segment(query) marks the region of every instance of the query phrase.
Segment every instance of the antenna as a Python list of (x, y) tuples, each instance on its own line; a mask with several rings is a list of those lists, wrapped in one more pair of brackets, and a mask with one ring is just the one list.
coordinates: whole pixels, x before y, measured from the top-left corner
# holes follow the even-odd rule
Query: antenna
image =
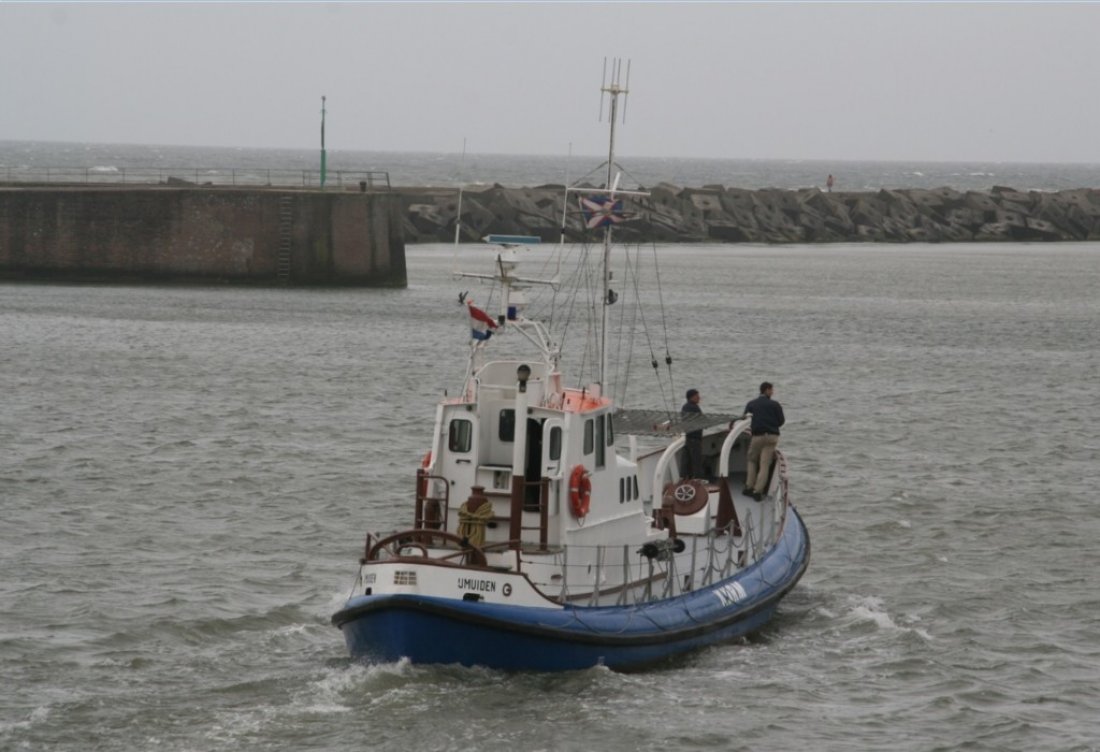
[(603, 118), (603, 110), (604, 94), (606, 90), (607, 68), (607, 58), (605, 55), (603, 65), (603, 71), (601, 76), (600, 107), (597, 121), (602, 122)]
[(609, 117), (617, 113), (617, 100), (619, 95), (623, 95), (623, 113), (625, 117), (625, 104), (629, 90), (630, 69), (631, 61), (627, 60), (626, 65), (625, 79), (624, 81), (623, 61), (620, 57), (611, 60), (610, 73), (607, 68), (607, 61), (605, 57), (604, 70), (601, 82), (601, 99), (600, 120), (603, 120), (603, 110), (604, 94), (609, 95), (610, 105), (608, 112)]
[(466, 148), (467, 140), (464, 135), (458, 178), (459, 185), (455, 218), (454, 247), (454, 273), (457, 274), (458, 267), (457, 260), (460, 238), (463, 192), (464, 166), (466, 155)]
[(631, 61), (629, 58), (627, 61), (627, 68), (624, 100), (623, 105), (623, 123), (625, 126), (626, 116), (626, 111), (629, 94), (630, 71)]
[[(603, 95), (607, 93), (609, 101), (609, 115), (610, 133), (609, 154), (607, 162), (607, 179), (605, 184), (606, 188), (610, 189), (613, 177), (614, 161), (614, 148), (616, 124), (618, 117), (619, 96), (624, 96), (623, 111), (625, 116), (625, 99), (629, 92), (628, 86), (623, 86), (623, 62), (621, 58), (614, 58), (611, 62), (610, 75), (607, 71), (606, 58), (604, 77), (601, 88), (601, 116)], [(628, 84), (630, 64), (628, 60), (626, 79)]]
[[(623, 106), (623, 123), (625, 123), (625, 106), (629, 88), (631, 60), (627, 59), (626, 63), (625, 82), (623, 72), (623, 61), (620, 57), (611, 59), (610, 72), (608, 68), (608, 58), (605, 57), (601, 82), (601, 89), (599, 121), (603, 122), (604, 112), (604, 95), (609, 93), (612, 105), (614, 106), (616, 97), (620, 94), (624, 95)], [(614, 111), (609, 107), (609, 117)]]

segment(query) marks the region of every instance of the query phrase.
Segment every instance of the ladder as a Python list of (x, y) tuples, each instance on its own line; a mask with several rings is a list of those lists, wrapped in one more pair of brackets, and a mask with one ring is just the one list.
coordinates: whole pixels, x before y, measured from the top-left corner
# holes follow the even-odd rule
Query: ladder
[(293, 214), (292, 196), (284, 195), (279, 198), (279, 240), (276, 261), (276, 279), (283, 284), (289, 283), (291, 274), (291, 238)]

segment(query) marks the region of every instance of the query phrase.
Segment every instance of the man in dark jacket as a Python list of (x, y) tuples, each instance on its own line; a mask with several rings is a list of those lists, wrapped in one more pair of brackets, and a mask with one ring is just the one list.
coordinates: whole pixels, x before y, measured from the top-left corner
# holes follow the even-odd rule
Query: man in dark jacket
[(743, 493), (752, 497), (758, 501), (762, 499), (769, 477), (771, 465), (780, 436), (780, 427), (786, 422), (781, 404), (771, 398), (775, 389), (770, 382), (763, 382), (760, 386), (760, 396), (746, 404), (745, 413), (752, 414), (751, 429), (752, 436), (749, 448), (746, 484)]
[[(685, 433), (685, 445), (681, 465), (681, 478), (703, 478), (702, 445), (702, 429)], [(687, 417), (696, 414), (701, 415), (702, 411), (699, 405), (701, 397), (697, 389), (689, 389), (686, 393), (686, 401), (681, 409), (681, 415)]]

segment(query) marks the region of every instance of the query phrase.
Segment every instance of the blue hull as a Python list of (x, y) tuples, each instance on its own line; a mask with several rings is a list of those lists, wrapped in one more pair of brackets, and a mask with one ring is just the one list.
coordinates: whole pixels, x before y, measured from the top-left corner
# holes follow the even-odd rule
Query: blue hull
[(730, 640), (757, 631), (772, 617), (781, 598), (796, 584), (808, 565), (810, 545), (804, 525), (792, 507), (781, 540), (765, 558), (734, 577), (678, 597), (637, 606), (537, 608), (470, 602), (414, 595), (357, 596), (351, 599), (331, 619), (343, 632), (352, 658), (391, 662), (405, 657), (416, 663), (478, 665), (496, 669), (550, 671), (580, 669), (601, 665), (622, 670), (647, 665), (700, 647)]

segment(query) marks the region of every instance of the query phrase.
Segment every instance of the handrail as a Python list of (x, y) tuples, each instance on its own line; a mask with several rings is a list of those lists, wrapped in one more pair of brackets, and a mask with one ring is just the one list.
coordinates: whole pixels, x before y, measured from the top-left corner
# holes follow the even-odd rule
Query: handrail
[[(449, 484), (446, 477), (439, 475), (430, 475), (425, 468), (417, 468), (414, 520), (414, 529), (422, 529), (426, 528), (435, 529), (446, 528), (449, 512)], [(429, 490), (436, 485), (433, 481), (442, 481), (443, 496), (429, 495)], [(433, 514), (430, 520), (425, 512), (430, 510)], [(425, 501), (430, 503), (425, 509)]]
[[(462, 556), (465, 563), (471, 566), (485, 567), (487, 563), (482, 549), (472, 545), (465, 539), (455, 534), (446, 531), (421, 529), (395, 533), (377, 540), (366, 550), (363, 559), (364, 563), (370, 561), (377, 560), (382, 552), (387, 550), (398, 558), (402, 558), (401, 549), (407, 547), (418, 548), (423, 555), (404, 558), (424, 558), (439, 562)], [(440, 557), (429, 557), (426, 547), (438, 540), (454, 546), (454, 552)]]
[(663, 452), (654, 469), (652, 488), (653, 499), (652, 501), (655, 508), (661, 492), (664, 487), (663, 478), (676, 455), (686, 442), (686, 438), (682, 435), (670, 442)]
[[(321, 188), (321, 173), (317, 170), (307, 170), (225, 167), (19, 167), (10, 166), (0, 169), (0, 181), (9, 184), (48, 184), (135, 185), (170, 185), (176, 187), (194, 186), (285, 187)], [(366, 191), (392, 191), (389, 172), (370, 170), (327, 170), (325, 187)]]
[(751, 420), (743, 419), (732, 424), (725, 439), (721, 448), (719, 467), (719, 477), (724, 478), (728, 477), (729, 473), (729, 457), (734, 443), (740, 435), (751, 427)]
[[(548, 546), (548, 517), (550, 498), (550, 478), (543, 476), (536, 480), (518, 479), (518, 483), (514, 482), (510, 502), (510, 537), (515, 543), (514, 548), (522, 547), (523, 540), (522, 531), (527, 530), (539, 530), (539, 539), (538, 543), (541, 550), (546, 550)], [(522, 525), (522, 516), (524, 512), (538, 512), (538, 527)], [(537, 506), (531, 504), (526, 500), (527, 489), (538, 488), (538, 501)]]

